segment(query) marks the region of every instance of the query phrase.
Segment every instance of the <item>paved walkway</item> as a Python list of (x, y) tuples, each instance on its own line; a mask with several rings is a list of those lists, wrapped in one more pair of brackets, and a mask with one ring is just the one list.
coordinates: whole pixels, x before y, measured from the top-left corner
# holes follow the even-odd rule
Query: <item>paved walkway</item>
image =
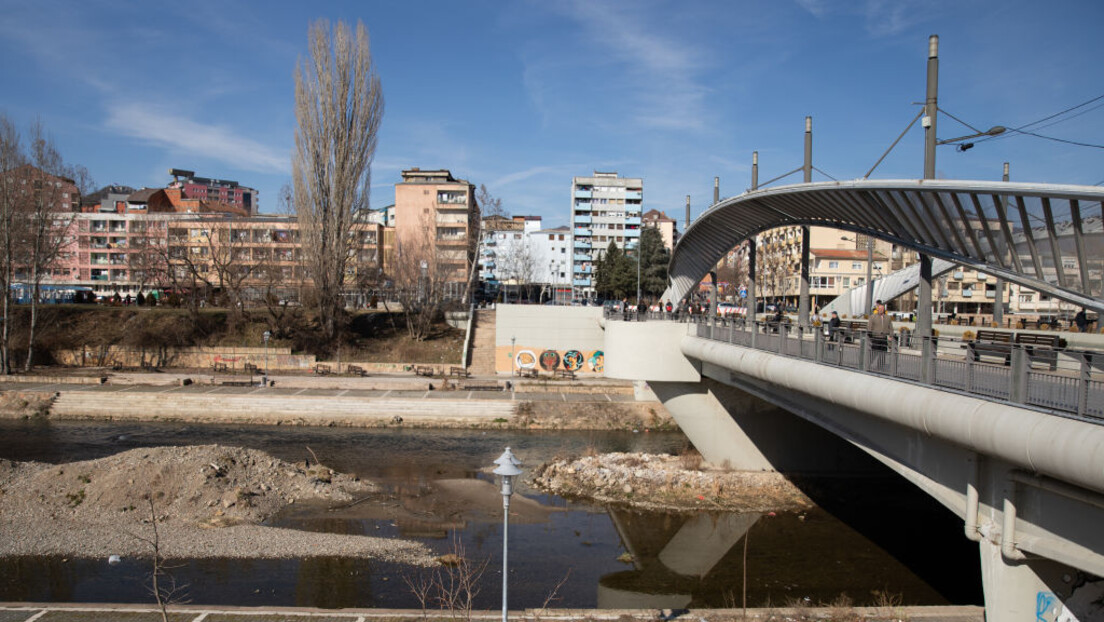
[[(456, 614), (434, 610), (428, 611), (377, 609), (353, 609), (331, 610), (289, 607), (254, 608), (234, 607), (210, 607), (189, 605), (172, 607), (168, 619), (173, 622), (407, 622), (456, 619)], [(0, 622), (89, 622), (107, 620), (126, 622), (153, 622), (161, 620), (160, 612), (150, 606), (102, 604), (14, 604), (0, 605)], [(984, 608), (969, 606), (855, 608), (853, 618), (857, 620), (911, 620), (915, 622), (984, 622)], [(746, 619), (741, 609), (702, 609), (688, 610), (675, 620), (713, 622), (734, 622), (738, 620), (764, 620), (781, 618), (797, 622), (826, 619), (839, 613), (838, 609), (812, 608), (774, 608), (770, 609), (746, 609)], [(653, 622), (659, 612), (654, 609), (576, 609), (548, 609), (540, 610), (510, 611), (509, 619), (538, 622), (542, 620), (621, 620)], [(474, 611), (469, 615), (472, 620), (501, 620), (501, 611)]]

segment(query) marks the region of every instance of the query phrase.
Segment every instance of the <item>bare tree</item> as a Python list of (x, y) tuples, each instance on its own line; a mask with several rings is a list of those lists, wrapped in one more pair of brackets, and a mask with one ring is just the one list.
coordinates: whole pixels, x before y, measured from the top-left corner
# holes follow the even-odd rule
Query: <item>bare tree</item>
[(524, 233), (520, 233), (521, 238), (513, 240), (501, 257), (496, 259), (502, 264), (499, 269), (502, 280), (514, 281), (515, 286), (525, 290), (527, 299), (532, 299), (531, 290), (538, 273), (537, 264), (530, 245)]
[(18, 241), (22, 236), (19, 230), (24, 222), (17, 217), (19, 200), (20, 184), (15, 171), (25, 163), (25, 159), (20, 135), (14, 124), (4, 115), (0, 113), (0, 290), (1, 307), (0, 312), (0, 373), (7, 375), (12, 371), (10, 358), (12, 303), (11, 287), (13, 283), (16, 265)]
[(776, 246), (772, 247), (766, 245), (757, 254), (757, 282), (762, 285), (765, 296), (770, 299), (777, 299), (786, 292), (786, 281), (793, 272), (789, 255), (784, 249)]
[(358, 21), (355, 37), (346, 23), (338, 21), (331, 36), (329, 24), (325, 19), (312, 23), (309, 34), (310, 59), (300, 62), (296, 75), (296, 113), (298, 126), (295, 137), (296, 149), (293, 159), (293, 199), (300, 226), (304, 261), (317, 292), (317, 311), (324, 336), (331, 341), (337, 336), (337, 319), (344, 307), (342, 294), (349, 255), (349, 233), (357, 210), (368, 209), (372, 164), (384, 107), (382, 91), (372, 60), (367, 29)]
[[(235, 229), (233, 220), (228, 220), (208, 230), (207, 241), (209, 265), (221, 294), (221, 301), (228, 311), (228, 317), (232, 326), (239, 326), (247, 316), (244, 293), (245, 285), (252, 276), (257, 264), (253, 259), (260, 259), (274, 252), (270, 244), (260, 248), (252, 248), (248, 245), (252, 231), (245, 226)], [(254, 257), (255, 252), (261, 256)]]
[[(26, 175), (21, 175), (28, 189), (22, 202), (22, 217), (26, 219), (24, 230), (26, 234), (23, 264), (26, 269), (31, 291), (27, 354), (24, 363), (24, 371), (30, 371), (33, 365), (34, 349), (38, 316), (38, 306), (43, 278), (47, 275), (68, 243), (68, 235), (73, 219), (73, 205), (79, 206), (81, 189), (76, 186), (76, 181), (68, 176), (77, 174), (78, 169), (66, 167), (59, 152), (40, 122), (36, 121), (30, 128), (30, 166), (24, 168)], [(92, 183), (86, 169), (80, 167), (79, 171), (86, 190)]]
[(397, 250), (391, 273), (394, 295), (401, 306), (410, 339), (422, 341), (429, 337), (433, 326), (443, 312), (444, 306), (446, 282), (453, 273), (445, 262), (443, 254), (435, 252), (430, 228), (422, 228), (422, 238), (411, 238), (404, 241)]
[(503, 210), (501, 198), (493, 196), (484, 184), (481, 184), (476, 195), (476, 200), (481, 210), (480, 218), (486, 218), (496, 216), (504, 218), (509, 218), (508, 214)]

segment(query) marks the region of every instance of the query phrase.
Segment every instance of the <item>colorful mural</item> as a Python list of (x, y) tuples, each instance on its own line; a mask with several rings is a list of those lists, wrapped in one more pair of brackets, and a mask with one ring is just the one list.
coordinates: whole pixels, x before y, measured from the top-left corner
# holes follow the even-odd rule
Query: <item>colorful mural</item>
[(591, 354), (591, 355), (588, 359), (588, 365), (591, 371), (598, 373), (604, 373), (604, 352), (601, 350), (597, 350)]
[(496, 367), (501, 372), (512, 372), (518, 370), (534, 370), (551, 372), (559, 370), (567, 370), (572, 372), (600, 374), (604, 373), (604, 352), (600, 350), (588, 350), (570, 349), (564, 350), (529, 348), (519, 349), (520, 345), (512, 347), (499, 347), (496, 357)]
[(515, 361), (514, 361), (518, 369), (533, 369), (537, 363), (537, 356), (533, 351), (527, 350), (522, 350), (516, 354)]
[(561, 360), (558, 352), (551, 350), (546, 350), (541, 353), (539, 361), (541, 368), (547, 371), (554, 371), (559, 365)]

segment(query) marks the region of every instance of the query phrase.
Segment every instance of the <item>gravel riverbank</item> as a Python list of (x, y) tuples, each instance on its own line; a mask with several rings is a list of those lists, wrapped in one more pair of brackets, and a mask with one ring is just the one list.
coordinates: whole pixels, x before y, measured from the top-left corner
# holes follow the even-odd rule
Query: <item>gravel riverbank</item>
[(720, 510), (738, 512), (805, 509), (814, 505), (801, 491), (781, 474), (765, 472), (748, 472), (703, 468), (699, 455), (675, 456), (632, 453), (613, 453), (554, 461), (537, 468), (531, 481), (536, 487), (561, 496), (587, 498), (598, 502), (650, 509), (679, 511)]
[(277, 558), (327, 556), (365, 557), (426, 566), (433, 561), (427, 549), (419, 543), (385, 538), (306, 532), (262, 526), (262, 522), (288, 505), (300, 502), (346, 503), (373, 494), (375, 485), (310, 462), (291, 464), (255, 450), (209, 444), (205, 446), (141, 448), (94, 460), (57, 465), (0, 461), (0, 531), (7, 535), (0, 540), (0, 556), (47, 555), (94, 558), (112, 555), (153, 557), (153, 522), (156, 517), (160, 555), (169, 558), (209, 558), (224, 557)]

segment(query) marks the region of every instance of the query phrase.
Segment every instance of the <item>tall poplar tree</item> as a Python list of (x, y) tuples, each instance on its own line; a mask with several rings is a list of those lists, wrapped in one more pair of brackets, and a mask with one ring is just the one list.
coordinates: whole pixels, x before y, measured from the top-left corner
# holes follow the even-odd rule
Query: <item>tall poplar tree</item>
[(344, 308), (343, 289), (351, 247), (350, 233), (356, 211), (369, 208), (371, 167), (384, 108), (382, 89), (372, 59), (367, 28), (358, 21), (355, 36), (347, 24), (340, 21), (331, 30), (328, 20), (318, 20), (309, 29), (310, 58), (300, 62), (296, 73), (295, 98), (298, 126), (295, 136), (292, 199), (299, 222), (304, 264), (314, 284), (316, 310), (325, 338), (331, 342), (337, 335), (337, 324)]

